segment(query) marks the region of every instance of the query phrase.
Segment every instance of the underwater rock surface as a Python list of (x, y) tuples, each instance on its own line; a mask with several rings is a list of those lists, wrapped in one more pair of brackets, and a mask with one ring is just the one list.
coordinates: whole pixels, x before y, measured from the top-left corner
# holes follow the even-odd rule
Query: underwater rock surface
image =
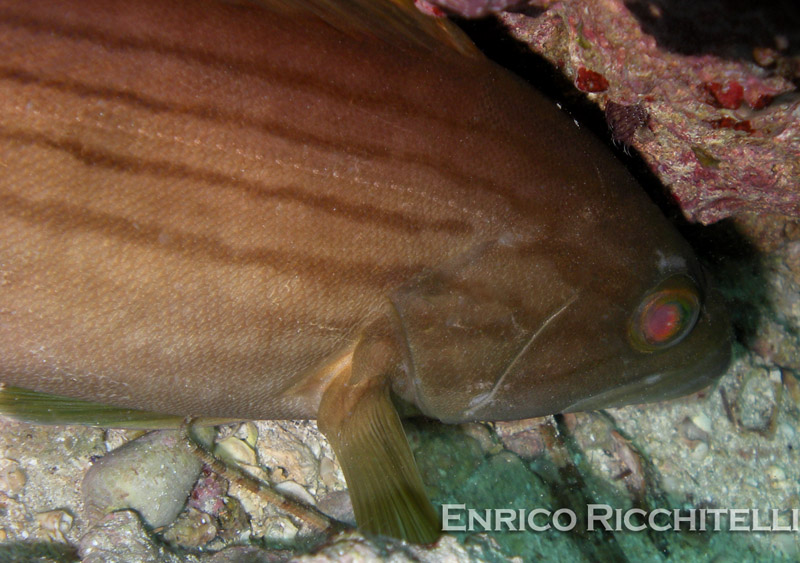
[[(800, 217), (800, 92), (800, 7), (793, 2), (743, 3), (718, 0), (708, 2), (604, 0), (532, 0), (514, 4), (515, 11), (498, 14), (503, 26), (520, 44), (545, 58), (593, 103), (603, 110), (616, 142), (636, 149), (690, 220), (708, 224), (727, 217), (751, 213), (773, 213)], [(502, 10), (506, 6), (486, 0), (432, 0), (449, 11), (469, 17), (477, 13)], [(574, 92), (564, 95), (576, 101)]]

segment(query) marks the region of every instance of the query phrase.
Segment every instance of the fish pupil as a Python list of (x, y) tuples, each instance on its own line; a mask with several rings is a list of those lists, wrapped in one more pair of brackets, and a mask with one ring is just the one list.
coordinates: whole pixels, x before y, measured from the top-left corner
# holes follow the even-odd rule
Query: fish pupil
[(655, 305), (648, 309), (645, 319), (644, 335), (647, 341), (656, 344), (662, 343), (674, 337), (679, 331), (683, 325), (685, 316), (681, 306), (675, 302), (669, 302)]

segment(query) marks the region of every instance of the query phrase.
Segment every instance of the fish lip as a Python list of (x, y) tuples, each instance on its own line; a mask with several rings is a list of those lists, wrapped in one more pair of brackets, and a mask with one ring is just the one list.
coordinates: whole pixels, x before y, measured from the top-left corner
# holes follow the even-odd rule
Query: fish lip
[(691, 377), (682, 376), (676, 383), (674, 375), (685, 370), (669, 371), (650, 375), (575, 402), (565, 408), (560, 412), (576, 412), (619, 407), (627, 405), (669, 400), (685, 396), (703, 389), (714, 383), (726, 372), (732, 358), (732, 344), (730, 336), (712, 353), (707, 355), (691, 369)]

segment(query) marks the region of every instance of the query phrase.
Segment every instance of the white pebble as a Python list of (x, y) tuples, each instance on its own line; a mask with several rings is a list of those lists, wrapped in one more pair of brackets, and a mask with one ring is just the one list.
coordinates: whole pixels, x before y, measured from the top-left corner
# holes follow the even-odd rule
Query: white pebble
[(314, 506), (316, 503), (314, 497), (303, 487), (294, 481), (288, 480), (277, 484), (274, 486), (275, 490), (303, 503)]
[(777, 466), (773, 465), (768, 467), (766, 471), (767, 475), (771, 481), (781, 481), (785, 480), (786, 476), (784, 470)]
[(692, 422), (699, 428), (703, 431), (710, 434), (712, 430), (712, 423), (710, 418), (706, 414), (701, 412), (691, 417)]

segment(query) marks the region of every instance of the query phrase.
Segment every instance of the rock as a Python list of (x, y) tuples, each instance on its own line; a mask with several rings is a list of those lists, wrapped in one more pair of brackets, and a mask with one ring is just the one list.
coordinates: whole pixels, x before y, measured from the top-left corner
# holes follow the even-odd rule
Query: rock
[(52, 541), (66, 542), (65, 534), (72, 528), (74, 518), (68, 511), (62, 510), (53, 510), (36, 514), (35, 519), (43, 536)]
[(26, 482), (26, 477), (24, 472), (17, 461), (12, 459), (2, 459), (0, 462), (0, 491), (10, 497), (16, 497), (22, 490)]
[(355, 526), (356, 522), (351, 500), (347, 490), (333, 491), (322, 496), (317, 504), (317, 508), (327, 515), (339, 521)]
[(170, 525), (163, 533), (163, 539), (171, 545), (192, 549), (205, 546), (215, 538), (217, 534), (217, 529), (214, 518), (210, 515), (192, 508), (181, 513), (177, 520)]
[(79, 553), (82, 563), (128, 563), (132, 562), (145, 563), (190, 563), (198, 560), (192, 557), (180, 558), (161, 547), (155, 544), (145, 529), (140, 518), (135, 512), (126, 510), (113, 513), (104, 517), (83, 536), (79, 543)]
[(202, 563), (282, 563), (288, 560), (294, 554), (290, 551), (286, 550), (270, 550), (247, 546), (235, 546), (220, 551), (214, 554), (201, 558)]
[(172, 522), (183, 508), (194, 483), (198, 478), (202, 464), (201, 460), (180, 443), (181, 439), (177, 431), (160, 431), (147, 434), (121, 447), (95, 462), (83, 480), (82, 490), (87, 517), (91, 520), (97, 520), (107, 513), (122, 509), (132, 509), (137, 511), (148, 525), (154, 528), (165, 526)]

